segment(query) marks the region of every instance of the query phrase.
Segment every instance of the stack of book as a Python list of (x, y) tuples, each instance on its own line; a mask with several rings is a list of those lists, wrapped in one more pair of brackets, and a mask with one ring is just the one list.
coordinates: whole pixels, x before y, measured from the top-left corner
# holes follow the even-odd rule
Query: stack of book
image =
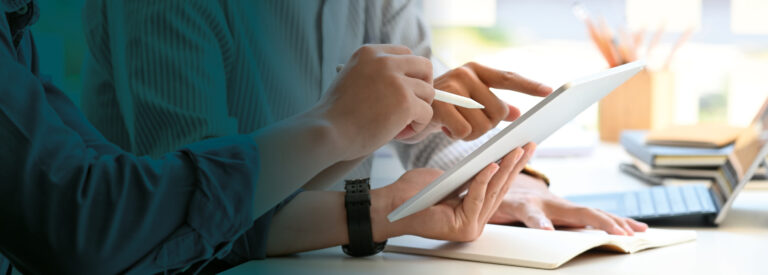
[[(620, 170), (652, 185), (656, 185), (701, 179), (722, 184), (727, 176), (727, 170), (719, 169), (724, 165), (733, 149), (733, 142), (741, 131), (741, 128), (726, 126), (699, 125), (695, 126), (680, 126), (659, 131), (629, 130), (621, 132), (620, 143), (631, 157), (631, 163), (620, 163)], [(768, 172), (764, 163), (754, 175), (752, 179), (766, 179)]]

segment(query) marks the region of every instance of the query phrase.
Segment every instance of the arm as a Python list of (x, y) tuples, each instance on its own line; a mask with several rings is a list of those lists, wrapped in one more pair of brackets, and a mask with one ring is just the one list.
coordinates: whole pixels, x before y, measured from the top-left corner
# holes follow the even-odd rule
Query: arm
[[(388, 238), (406, 234), (412, 234), (428, 238), (458, 241), (472, 241), (480, 235), (485, 224), (502, 201), (500, 194), (506, 193), (510, 184), (532, 154), (533, 147), (529, 145), (521, 149), (516, 149), (505, 156), (500, 164), (493, 163), (477, 174), (471, 181), (467, 195), (463, 198), (453, 197), (422, 211), (392, 223), (385, 216), (443, 173), (435, 169), (415, 169), (408, 172), (394, 183), (371, 192), (371, 220), (374, 241), (380, 242)], [(347, 230), (346, 213), (344, 206), (344, 193), (325, 191), (308, 191), (299, 195), (276, 214), (270, 227), (270, 235), (266, 246), (268, 256), (281, 255), (345, 244), (349, 243)]]
[[(367, 33), (365, 43), (381, 43), (401, 45), (405, 45), (416, 55), (430, 58), (433, 68), (433, 74), (446, 72), (445, 66), (437, 60), (433, 58), (431, 53), (429, 31), (418, 9), (418, 1), (397, 1), (369, 1), (365, 3), (366, 11), (365, 29)], [(305, 186), (311, 189), (320, 189), (336, 182), (365, 159), (360, 159), (351, 161), (339, 162), (320, 173)], [(400, 141), (395, 143), (396, 148), (402, 148)]]
[[(230, 241), (247, 228), (253, 218), (253, 195), (258, 169), (258, 157), (252, 140), (242, 136), (218, 141), (228, 147), (209, 142), (193, 145), (181, 152), (170, 153), (159, 159), (140, 158), (124, 152), (105, 154), (89, 148), (77, 132), (68, 127), (49, 104), (40, 81), (9, 55), (7, 43), (0, 51), (0, 63), (4, 64), (0, 78), (2, 83), (0, 105), (0, 138), (7, 150), (0, 154), (0, 199), (0, 250), (22, 270), (34, 273), (67, 272), (117, 273), (135, 265), (143, 256), (150, 260), (142, 267), (154, 267), (147, 270), (161, 271), (160, 264), (169, 269), (180, 268), (201, 257), (209, 257), (218, 250), (217, 245)], [(156, 262), (152, 256), (170, 252), (175, 256)], [(189, 246), (193, 240), (198, 245)]]
[[(49, 104), (62, 101), (47, 99), (55, 97), (66, 98), (56, 90), (45, 91), (38, 79), (17, 63), (5, 51), (0, 51), (0, 60), (4, 65), (0, 81), (9, 84), (1, 88), (0, 112), (0, 138), (9, 150), (0, 156), (0, 175), (4, 180), (0, 187), (0, 235), (0, 250), (22, 270), (29, 272), (115, 273), (122, 271), (153, 272), (181, 269), (195, 262), (225, 252), (227, 245), (248, 228), (255, 217), (267, 213), (275, 204), (254, 201), (256, 192), (266, 192), (257, 184), (260, 168), (259, 161), (268, 150), (257, 150), (257, 143), (284, 152), (306, 153), (311, 147), (323, 157), (337, 159), (340, 149), (333, 146), (338, 140), (320, 119), (302, 116), (279, 123), (275, 127), (252, 135), (212, 139), (191, 145), (179, 152), (169, 153), (158, 159), (135, 156), (122, 151), (111, 153), (98, 152), (89, 147), (81, 136), (65, 124), (64, 120), (88, 125), (77, 116), (62, 119), (59, 115), (78, 113), (69, 109), (71, 103), (52, 108)], [(295, 167), (296, 162), (275, 158), (267, 169), (283, 171), (282, 167)], [(295, 180), (309, 180), (309, 176), (299, 177)], [(311, 169), (318, 166), (307, 165), (301, 168)], [(288, 134), (293, 140), (288, 140), (281, 134)], [(279, 196), (272, 192), (269, 197)]]
[[(222, 62), (227, 39), (226, 23), (214, 8), (205, 6), (206, 1), (166, 1), (153, 5), (130, 5), (121, 1), (105, 2), (113, 33), (125, 33), (128, 38), (112, 37), (110, 47), (115, 86), (118, 96), (131, 95), (119, 101), (129, 111), (125, 118), (137, 144), (136, 152), (140, 154), (164, 152), (181, 145), (207, 137), (225, 135), (236, 132), (234, 120), (227, 115), (226, 96), (222, 96), (227, 90)], [(259, 186), (256, 209), (264, 210), (293, 192), (331, 164), (361, 158), (394, 137), (391, 133), (404, 128), (423, 129), (431, 116), (431, 66), (427, 60), (410, 55), (410, 51), (402, 47), (386, 46), (363, 46), (349, 61), (347, 67), (314, 109), (283, 122), (273, 124), (258, 130), (253, 135), (260, 149), (259, 154), (270, 161), (263, 163), (259, 182), (280, 182), (284, 184)], [(332, 168), (314, 181), (321, 182), (335, 177), (352, 165), (337, 168)], [(280, 91), (251, 91), (259, 96), (268, 97), (267, 93)], [(349, 114), (355, 114), (356, 120), (364, 123), (349, 123)], [(285, 173), (284, 168), (286, 163), (295, 168), (291, 173)], [(388, 120), (374, 128), (370, 126), (381, 120)], [(150, 72), (136, 74), (147, 70), (147, 64), (152, 64)], [(146, 152), (144, 142), (148, 146), (158, 146)], [(340, 108), (327, 108), (333, 104)], [(146, 6), (152, 6), (147, 10), (141, 10)]]
[(52, 84), (44, 81), (43, 85), (47, 101), (51, 107), (61, 119), (63, 124), (77, 133), (83, 140), (87, 147), (92, 149), (99, 153), (110, 154), (116, 154), (122, 151), (118, 146), (107, 141), (102, 134), (97, 131), (64, 93)]
[[(115, 148), (95, 132), (63, 94), (52, 86), (42, 84), (28, 69), (16, 62), (5, 25), (0, 25), (0, 82), (5, 83), (0, 89), (0, 137), (6, 149), (0, 157), (0, 225), (0, 251), (26, 273), (115, 273), (129, 270), (149, 273), (181, 269), (195, 262), (227, 251), (229, 243), (250, 226), (257, 212), (267, 212), (273, 205), (255, 210), (254, 196), (260, 165), (256, 142), (270, 139), (271, 132), (214, 139), (191, 145), (180, 151), (167, 154), (158, 159), (138, 157)], [(310, 127), (306, 131), (291, 129), (312, 123), (298, 118), (282, 124), (281, 129), (287, 129), (301, 136), (310, 137), (319, 129)], [(313, 142), (326, 142), (331, 149), (333, 143), (315, 134)], [(112, 148), (95, 150), (101, 144)]]

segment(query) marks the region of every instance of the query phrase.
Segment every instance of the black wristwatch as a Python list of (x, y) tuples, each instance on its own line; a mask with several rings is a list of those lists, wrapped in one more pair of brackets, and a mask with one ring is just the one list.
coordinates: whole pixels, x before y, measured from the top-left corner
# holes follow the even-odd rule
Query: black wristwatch
[(373, 255), (380, 252), (384, 249), (386, 242), (375, 243), (373, 239), (370, 211), (371, 201), (369, 179), (347, 180), (345, 186), (346, 193), (345, 198), (345, 205), (347, 217), (349, 244), (342, 246), (343, 251), (348, 255), (355, 257), (363, 257)]

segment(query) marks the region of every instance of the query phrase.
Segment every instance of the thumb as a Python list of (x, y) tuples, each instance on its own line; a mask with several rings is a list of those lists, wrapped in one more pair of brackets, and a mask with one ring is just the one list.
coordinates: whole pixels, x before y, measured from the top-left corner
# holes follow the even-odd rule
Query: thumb
[(554, 227), (552, 223), (546, 216), (539, 208), (527, 207), (527, 216), (524, 220), (523, 218), (523, 222), (527, 227), (531, 228), (547, 230), (554, 230)]

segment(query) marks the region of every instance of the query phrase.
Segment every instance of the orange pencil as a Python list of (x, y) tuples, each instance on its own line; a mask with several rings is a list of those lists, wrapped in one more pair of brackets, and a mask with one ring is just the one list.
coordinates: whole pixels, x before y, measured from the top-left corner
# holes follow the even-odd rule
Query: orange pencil
[(652, 51), (659, 42), (664, 32), (666, 23), (662, 22), (659, 26), (658, 28), (649, 42), (648, 49), (647, 47), (646, 55), (650, 55)]
[(638, 59), (640, 54), (639, 50), (643, 43), (645, 38), (645, 31), (641, 29), (642, 30), (635, 31), (633, 34), (633, 48), (632, 50), (634, 54), (636, 59)]
[(671, 50), (669, 54), (666, 59), (663, 67), (665, 70), (669, 68), (670, 65), (674, 55), (679, 48), (691, 37), (694, 30), (694, 28), (693, 27), (689, 27), (680, 37), (676, 43)]
[(587, 28), (589, 35), (591, 39), (610, 67), (614, 67), (615, 65), (612, 61), (612, 56), (609, 49), (594, 23), (589, 16), (587, 11), (583, 4), (577, 3), (573, 6), (572, 10), (576, 17), (583, 21)]
[(611, 68), (622, 64), (624, 62), (620, 58), (619, 54), (614, 41), (614, 36), (613, 32), (606, 22), (605, 18), (601, 17), (599, 22), (600, 28), (599, 30), (602, 41), (607, 48), (610, 57), (609, 64), (611, 64)]
[(612, 60), (612, 56), (609, 49), (603, 41), (603, 39), (589, 18), (588, 17), (585, 21), (591, 38), (597, 47), (600, 52), (603, 56), (610, 67), (614, 67), (615, 65)]
[(634, 42), (631, 35), (624, 28), (620, 28), (618, 31), (619, 44), (618, 42), (617, 48), (622, 60), (625, 62), (631, 62), (636, 60), (636, 56), (634, 50)]
[(641, 45), (643, 44), (645, 36), (645, 31), (644, 29), (640, 29), (642, 30), (635, 31), (633, 35), (635, 50), (638, 50)]

